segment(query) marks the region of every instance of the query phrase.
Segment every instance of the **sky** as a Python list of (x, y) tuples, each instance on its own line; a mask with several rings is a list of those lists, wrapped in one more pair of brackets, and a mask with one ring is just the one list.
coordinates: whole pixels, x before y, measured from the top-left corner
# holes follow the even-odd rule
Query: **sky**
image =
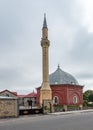
[(46, 16), (48, 28), (48, 33), (50, 42), (49, 53), (49, 74), (53, 73), (57, 68), (59, 63), (61, 69), (66, 72), (70, 73), (72, 75), (76, 78), (80, 85), (84, 85), (84, 91), (89, 90), (89, 89), (93, 90), (93, 57), (92, 59), (93, 53), (93, 9), (92, 4), (93, 6), (93, 0), (48, 0), (46, 1), (42, 0), (36, 1), (38, 0), (0, 0), (0, 91), (7, 89), (11, 91), (16, 91), (20, 94), (28, 94), (34, 90), (42, 84), (42, 49), (40, 43), (42, 36), (42, 30), (44, 15), (46, 12)]

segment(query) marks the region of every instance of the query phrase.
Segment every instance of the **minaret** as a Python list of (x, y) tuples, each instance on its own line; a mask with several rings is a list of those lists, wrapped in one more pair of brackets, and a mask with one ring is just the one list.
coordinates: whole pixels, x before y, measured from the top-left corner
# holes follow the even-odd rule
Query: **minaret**
[(46, 15), (44, 13), (44, 19), (42, 31), (42, 38), (41, 42), (42, 52), (42, 81), (43, 79), (40, 92), (40, 104), (42, 104), (44, 100), (52, 100), (52, 96), (51, 89), (49, 83), (49, 51), (50, 41), (48, 39), (48, 31), (46, 19)]

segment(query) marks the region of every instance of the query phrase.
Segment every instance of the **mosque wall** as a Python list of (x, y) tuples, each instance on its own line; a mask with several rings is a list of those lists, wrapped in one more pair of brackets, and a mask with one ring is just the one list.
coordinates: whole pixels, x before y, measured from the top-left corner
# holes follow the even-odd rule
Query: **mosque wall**
[[(79, 85), (77, 86), (77, 85), (76, 86), (75, 85), (74, 86), (71, 86), (67, 88), (67, 95), (68, 95), (68, 100), (67, 101), (68, 104), (70, 104), (70, 105), (80, 105), (80, 104), (83, 104), (83, 86), (80, 86)], [(75, 98), (77, 98), (75, 99)], [(75, 101), (76, 100), (76, 101)]]
[(54, 101), (54, 97), (58, 97), (58, 101), (59, 99), (58, 104), (59, 105), (66, 104), (66, 98), (67, 96), (66, 89), (63, 85), (63, 88), (62, 85), (51, 85), (52, 93), (52, 98)]
[[(64, 84), (60, 85), (50, 85), (52, 92), (52, 99), (53, 101), (56, 96), (58, 99), (58, 105), (78, 105), (83, 104), (83, 86), (79, 85), (71, 85), (67, 84)], [(40, 91), (40, 88), (41, 87), (37, 88), (37, 102), (39, 106)]]

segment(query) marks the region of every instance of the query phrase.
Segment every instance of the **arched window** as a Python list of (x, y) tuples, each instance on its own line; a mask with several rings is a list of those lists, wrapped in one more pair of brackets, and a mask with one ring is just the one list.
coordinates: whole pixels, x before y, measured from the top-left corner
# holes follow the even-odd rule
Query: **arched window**
[(78, 102), (77, 97), (78, 96), (74, 96), (73, 99), (73, 103), (76, 104)]
[(53, 101), (53, 102), (56, 106), (59, 102), (59, 100), (58, 96), (54, 96)]

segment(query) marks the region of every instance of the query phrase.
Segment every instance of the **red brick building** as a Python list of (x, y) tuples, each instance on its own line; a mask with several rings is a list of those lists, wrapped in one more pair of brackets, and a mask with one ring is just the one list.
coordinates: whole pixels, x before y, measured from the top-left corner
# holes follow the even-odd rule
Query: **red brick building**
[[(65, 72), (58, 66), (57, 70), (53, 73), (49, 75), (49, 79), (51, 90), (52, 90), (52, 94), (53, 104), (58, 105), (64, 105), (68, 106), (69, 105), (82, 106), (83, 100), (83, 87), (84, 86), (80, 85), (79, 84), (75, 78), (71, 75), (69, 73)], [(39, 104), (40, 99), (40, 88), (42, 87), (38, 87), (37, 90), (37, 102), (39, 106), (40, 102)]]

